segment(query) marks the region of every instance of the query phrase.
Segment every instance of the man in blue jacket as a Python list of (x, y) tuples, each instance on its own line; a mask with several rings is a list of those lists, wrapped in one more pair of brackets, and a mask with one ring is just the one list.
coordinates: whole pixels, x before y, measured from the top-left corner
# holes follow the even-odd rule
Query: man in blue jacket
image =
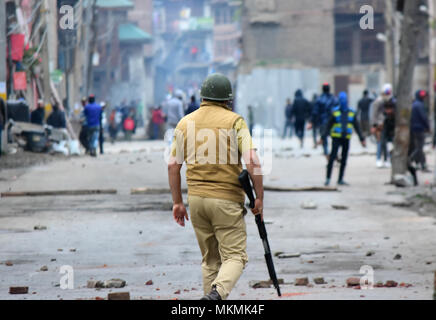
[(309, 129), (317, 125), (320, 131), (324, 154), (328, 158), (329, 153), (328, 146), (328, 133), (327, 127), (330, 117), (332, 109), (337, 105), (337, 100), (334, 95), (330, 93), (330, 87), (329, 83), (324, 83), (322, 89), (323, 92), (315, 104), (312, 111), (312, 123), (309, 127)]
[(95, 102), (95, 96), (91, 94), (88, 100), (89, 103), (85, 106), (84, 113), (86, 119), (88, 130), (88, 137), (90, 152), (91, 156), (96, 157), (98, 152), (96, 152), (98, 145), (100, 124), (100, 120), (102, 112), (101, 106)]
[(418, 90), (415, 95), (415, 99), (412, 106), (412, 110), (410, 127), (411, 131), (410, 142), (410, 147), (409, 149), (411, 153), (410, 157), (412, 161), (414, 161), (419, 165), (420, 165), (423, 171), (428, 171), (426, 162), (426, 158), (424, 152), (424, 148), (426, 133), (429, 133), (430, 131), (429, 119), (426, 111), (424, 101), (427, 96), (427, 92), (424, 90)]

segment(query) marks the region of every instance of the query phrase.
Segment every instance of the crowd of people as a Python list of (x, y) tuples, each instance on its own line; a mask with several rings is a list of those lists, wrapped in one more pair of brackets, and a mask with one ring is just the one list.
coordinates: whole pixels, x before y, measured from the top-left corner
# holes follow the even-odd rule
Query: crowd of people
[(169, 95), (165, 101), (162, 104), (155, 107), (151, 110), (150, 123), (148, 130), (148, 136), (153, 140), (158, 140), (164, 138), (165, 129), (174, 130), (179, 122), (184, 116), (196, 111), (199, 107), (199, 103), (198, 103), (195, 95), (191, 95), (189, 103), (184, 102), (184, 93), (180, 90), (176, 90), (173, 94)]
[[(384, 84), (379, 96), (371, 97), (369, 91), (365, 90), (362, 97), (359, 101), (356, 110), (350, 107), (347, 95), (344, 91), (336, 97), (332, 92), (329, 83), (323, 83), (322, 94), (318, 97), (314, 96), (312, 103), (305, 99), (301, 90), (295, 91), (295, 98), (293, 103), (287, 98), (285, 109), (285, 121), (283, 139), (288, 136), (292, 138), (294, 133), (299, 138), (302, 149), (306, 127), (305, 123), (309, 122), (307, 129), (313, 129), (314, 148), (321, 144), (328, 162), (325, 186), (329, 185), (331, 177), (334, 161), (340, 161), (340, 171), (338, 185), (348, 185), (344, 180), (344, 174), (346, 166), (351, 136), (354, 130), (358, 135), (362, 145), (366, 146), (366, 138), (372, 137), (377, 146), (376, 161), (377, 168), (391, 168), (391, 156), (388, 145), (394, 142), (396, 122), (395, 118), (397, 103), (391, 84)], [(424, 151), (425, 140), (430, 131), (429, 111), (426, 102), (429, 94), (424, 90), (417, 90), (411, 109), (409, 159), (409, 170), (416, 173), (416, 169), (429, 172)], [(436, 134), (433, 140), (433, 147), (436, 147)], [(331, 150), (329, 151), (329, 138), (331, 138)], [(342, 152), (338, 157), (340, 148)], [(416, 174), (414, 176), (417, 185)], [(318, 133), (321, 138), (317, 139)]]

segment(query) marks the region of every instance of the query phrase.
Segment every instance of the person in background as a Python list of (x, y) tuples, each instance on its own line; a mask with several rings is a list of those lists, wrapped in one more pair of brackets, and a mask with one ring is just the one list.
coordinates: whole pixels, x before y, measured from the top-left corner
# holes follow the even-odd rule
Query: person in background
[(365, 138), (361, 133), (359, 125), (357, 121), (355, 111), (348, 106), (348, 98), (346, 92), (341, 92), (339, 95), (339, 106), (333, 108), (330, 118), (327, 125), (327, 132), (330, 132), (332, 139), (332, 148), (327, 167), (327, 174), (325, 186), (329, 186), (330, 184), (334, 161), (335, 161), (340, 147), (342, 148), (342, 153), (340, 170), (338, 182), (338, 185), (349, 185), (344, 180), (345, 169), (346, 167), (351, 138), (354, 128), (359, 136), (362, 146), (366, 146)]
[(195, 95), (192, 95), (191, 97), (191, 101), (188, 106), (187, 111), (186, 109), (185, 115), (187, 115), (197, 110), (199, 107), (198, 102), (197, 104)]
[(81, 128), (79, 135), (79, 140), (82, 145), (85, 149), (85, 153), (88, 154), (90, 149), (89, 147), (88, 134), (88, 128), (86, 118), (84, 111), (87, 104), (87, 98), (83, 97), (81, 101), (82, 106), (82, 110), (80, 114), (80, 118)]
[[(384, 108), (387, 101), (392, 98), (393, 94), (392, 85), (390, 84), (385, 84), (382, 89), (381, 95), (372, 103), (371, 110), (371, 133), (376, 137), (377, 143), (377, 147), (376, 164), (377, 168), (387, 167), (389, 166), (388, 157), (388, 153), (387, 146), (384, 139), (382, 139), (383, 127), (384, 122), (385, 118)], [(381, 160), (383, 155), (384, 162)]]
[(358, 105), (357, 115), (360, 120), (360, 128), (361, 126), (362, 133), (365, 137), (369, 136), (370, 132), (369, 115), (370, 107), (373, 101), (374, 100), (369, 97), (369, 92), (370, 91), (366, 90), (363, 93), (363, 97), (359, 100)]
[(2, 154), (2, 132), (4, 129), (6, 117), (5, 116), (5, 103), (3, 99), (1, 97), (0, 100), (0, 158)]
[(412, 110), (410, 127), (411, 131), (410, 143), (411, 145), (410, 149), (412, 154), (411, 159), (420, 165), (423, 171), (428, 172), (424, 150), (425, 141), (426, 133), (430, 133), (430, 128), (428, 116), (425, 109), (424, 101), (427, 96), (427, 92), (424, 90), (418, 90), (415, 95), (415, 99), (412, 106)]
[(313, 148), (316, 149), (318, 144), (318, 139), (319, 123), (319, 119), (315, 119), (313, 116), (313, 111), (315, 107), (315, 105), (318, 99), (318, 95), (315, 93), (312, 98), (311, 104), (310, 115), (311, 118), (310, 123), (312, 123), (312, 132), (314, 145)]
[(249, 131), (251, 136), (253, 135), (254, 121), (254, 111), (252, 106), (250, 104), (247, 109), (248, 109), (248, 123)]
[(106, 117), (105, 110), (107, 105), (106, 102), (101, 102), (101, 106), (102, 110), (100, 118), (99, 137), (99, 146), (100, 154), (103, 155), (104, 153), (104, 129), (106, 121)]
[(86, 119), (88, 134), (88, 144), (90, 153), (92, 157), (97, 157), (97, 152), (98, 142), (99, 136), (100, 122), (102, 110), (101, 106), (95, 102), (95, 96), (91, 94), (88, 100), (89, 103), (85, 106), (84, 113)]
[(291, 99), (288, 98), (286, 101), (285, 112), (285, 119), (286, 119), (284, 128), (283, 139), (285, 139), (287, 134), (287, 130), (289, 127), (290, 134), (289, 132), (289, 137), (292, 138), (293, 134), (294, 126), (292, 116), (292, 106)]
[(295, 93), (295, 97), (291, 113), (293, 119), (295, 119), (295, 134), (299, 138), (301, 149), (304, 145), (305, 127), (305, 123), (309, 116), (311, 107), (309, 101), (304, 98), (302, 90), (298, 89)]
[(45, 114), (45, 108), (43, 100), (39, 99), (41, 100), (38, 100), (36, 109), (31, 112), (31, 123), (39, 125), (43, 125), (44, 124)]
[(160, 137), (161, 129), (163, 125), (165, 122), (165, 115), (162, 110), (162, 108), (159, 104), (159, 106), (154, 108), (152, 112), (152, 139), (157, 141)]
[(53, 106), (53, 110), (47, 120), (47, 124), (51, 126), (56, 129), (66, 129), (66, 121), (65, 112), (62, 111), (57, 103), (56, 102)]
[[(318, 123), (323, 149), (324, 154), (328, 160), (329, 155), (328, 148), (328, 139), (329, 133), (327, 130), (327, 125), (329, 121), (331, 114), (332, 109), (338, 105), (337, 100), (334, 95), (330, 93), (330, 83), (324, 83), (322, 87), (322, 92), (323, 92), (317, 101), (312, 111), (312, 118), (319, 122)], [(309, 129), (313, 127), (314, 123), (309, 124)]]

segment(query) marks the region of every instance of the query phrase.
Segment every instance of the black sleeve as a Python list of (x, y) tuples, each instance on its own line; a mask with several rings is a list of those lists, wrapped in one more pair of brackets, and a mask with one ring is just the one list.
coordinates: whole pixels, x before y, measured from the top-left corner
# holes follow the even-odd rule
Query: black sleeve
[(334, 124), (335, 120), (334, 116), (331, 113), (325, 132), (323, 134), (323, 138), (327, 137), (331, 131)]
[(355, 130), (359, 137), (360, 141), (364, 141), (365, 140), (363, 136), (361, 131), (360, 126), (357, 120), (357, 117), (354, 117), (353, 124)]

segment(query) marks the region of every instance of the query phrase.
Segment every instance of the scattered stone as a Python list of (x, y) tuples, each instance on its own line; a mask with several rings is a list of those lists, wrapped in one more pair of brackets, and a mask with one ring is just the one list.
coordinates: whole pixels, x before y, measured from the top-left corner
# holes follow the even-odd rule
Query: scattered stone
[(117, 292), (115, 293), (109, 293), (108, 296), (108, 300), (130, 300), (130, 293), (128, 292)]
[(153, 281), (151, 280), (148, 281), (144, 284), (148, 286), (153, 285)]
[(314, 278), (314, 283), (318, 285), (326, 284), (326, 283), (323, 277), (316, 277), (318, 278)]
[(34, 230), (42, 231), (43, 230), (47, 230), (47, 227), (45, 226), (40, 225), (36, 225), (35, 227), (34, 225)]
[(104, 288), (121, 288), (125, 287), (126, 283), (126, 281), (121, 279), (112, 279), (104, 281), (103, 286), (104, 284)]
[(302, 278), (296, 278), (295, 281), (295, 286), (307, 286), (309, 283), (309, 279), (306, 277)]
[(249, 286), (254, 289), (263, 288), (269, 288), (271, 287), (271, 283), (268, 281), (258, 281), (254, 280), (249, 282)]
[(378, 282), (373, 286), (375, 287), (379, 287), (377, 288), (383, 287), (384, 287), (384, 286), (383, 282), (380, 281)]
[(280, 259), (297, 258), (301, 256), (301, 254), (299, 253), (280, 253), (278, 256), (279, 260)]
[(46, 272), (47, 270), (48, 272), (48, 267), (46, 266), (42, 266), (40, 269), (40, 271)]
[(393, 259), (396, 260), (401, 260), (402, 258), (401, 254), (396, 254)]
[(26, 287), (10, 287), (9, 290), (9, 294), (28, 294), (28, 289), (30, 288)]
[(372, 251), (368, 251), (366, 254), (367, 257), (372, 256), (376, 253), (375, 252), (371, 250)]
[(400, 287), (408, 288), (414, 286), (411, 284), (402, 282), (402, 283), (399, 284), (399, 288)]
[(317, 204), (313, 201), (306, 201), (301, 204), (301, 208), (307, 210), (313, 210), (317, 209)]
[(13, 263), (10, 261), (6, 261), (5, 264), (5, 266), (13, 266)]
[(347, 286), (350, 287), (356, 286), (360, 286), (360, 278), (354, 277), (350, 278), (349, 277), (346, 281)]
[(348, 210), (349, 208), (349, 207), (342, 205), (332, 205), (332, 208), (336, 210)]
[(398, 283), (392, 280), (388, 280), (387, 282), (386, 280), (385, 287), (391, 288), (392, 287), (397, 287), (398, 285)]

